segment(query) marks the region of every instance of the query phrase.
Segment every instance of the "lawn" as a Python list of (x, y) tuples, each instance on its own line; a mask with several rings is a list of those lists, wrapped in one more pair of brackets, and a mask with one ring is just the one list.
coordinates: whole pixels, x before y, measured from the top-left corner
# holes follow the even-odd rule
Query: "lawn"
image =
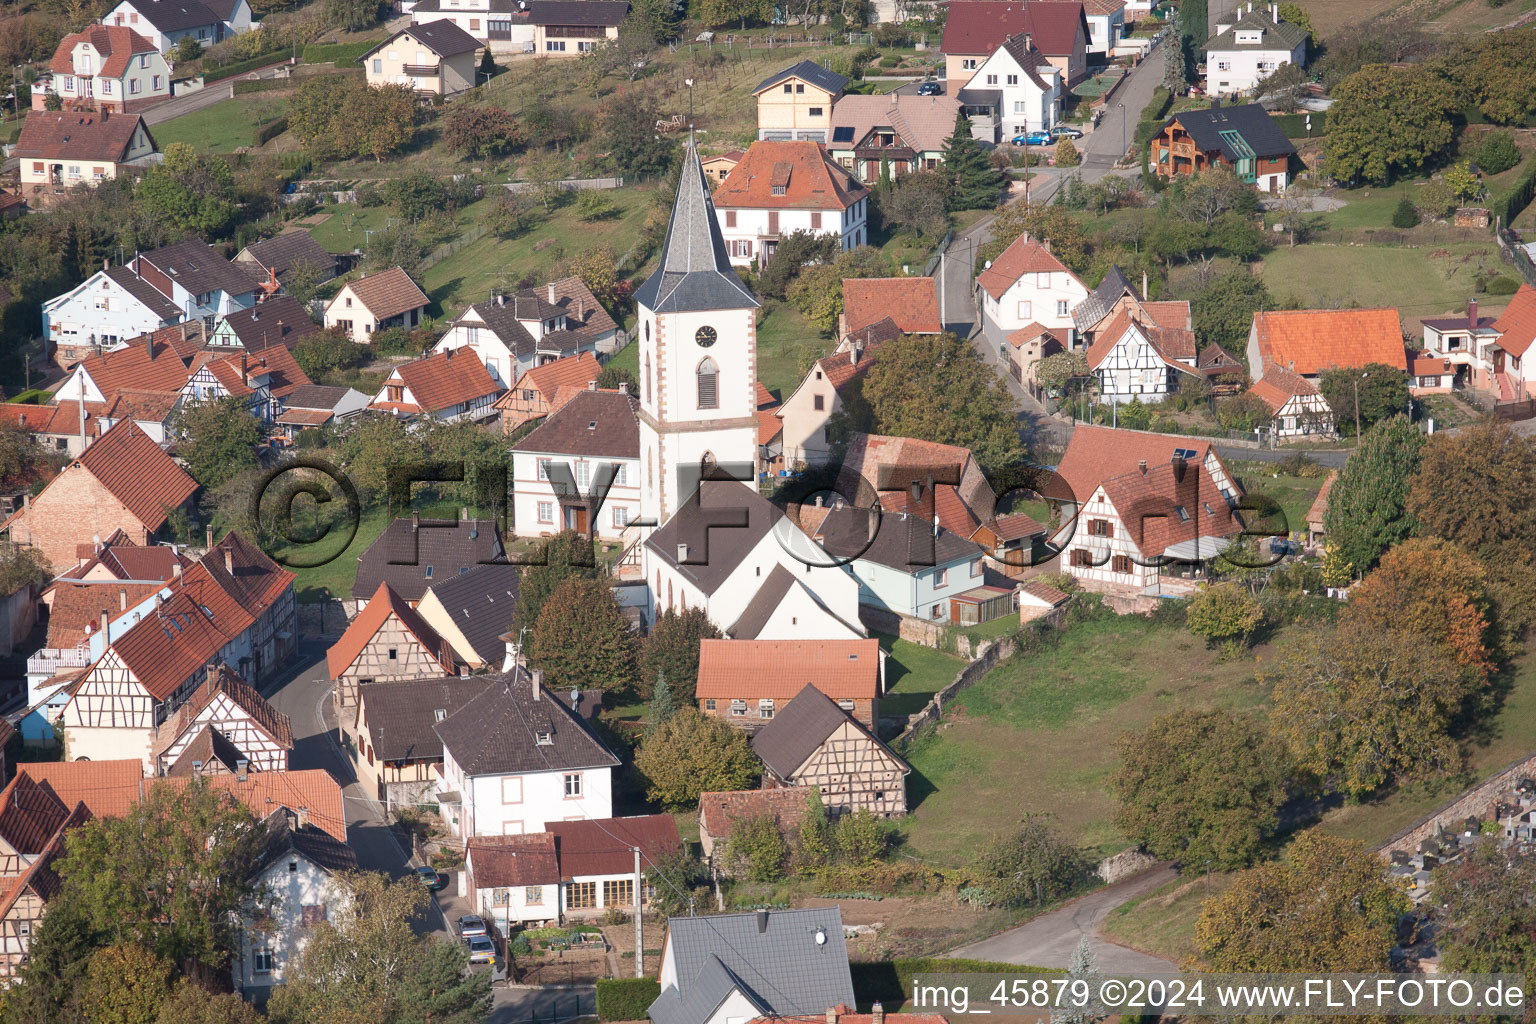
[(1336, 246), (1317, 243), (1271, 250), (1259, 263), (1260, 272), (1274, 295), (1297, 298), (1303, 308), (1396, 307), (1405, 320), (1450, 314), (1462, 308), (1473, 291), (1473, 277), (1480, 269), (1500, 273), (1503, 268), (1495, 242), (1485, 235), (1479, 240), (1450, 243), (1433, 249), (1380, 246)]
[[(1275, 472), (1273, 464), (1233, 462), (1228, 464), (1246, 493), (1251, 496), (1262, 494), (1278, 502), (1285, 515), (1286, 528), (1290, 533), (1305, 532), (1307, 528), (1307, 514), (1326, 477), (1298, 477)], [(1277, 521), (1266, 525), (1279, 529)]]
[[(343, 600), (349, 599), (355, 581), (358, 559), (383, 531), (391, 519), (385, 507), (364, 508), (355, 535), (343, 550), (337, 551), (343, 531), (334, 529), (331, 536), (312, 544), (296, 543), (277, 543), (272, 551), (275, 557), (300, 559), (311, 563), (336, 553), (322, 564), (309, 568), (288, 568), (297, 576), (294, 584), (296, 599), (302, 603), (320, 602), (328, 597)], [(455, 503), (439, 506), (424, 499), (413, 504), (424, 517), (459, 517), (459, 508)], [(308, 512), (315, 507), (310, 498), (300, 497), (294, 504), (295, 531), (303, 530), (308, 524)]]
[(363, 207), (356, 204), (344, 204), (325, 208), (316, 216), (325, 216), (324, 220), (309, 229), (312, 237), (331, 253), (344, 253), (367, 247), (368, 233), (385, 229), (399, 217), (390, 206)]
[(180, 142), (189, 144), (202, 153), (233, 153), (237, 148), (250, 146), (254, 143), (253, 132), (257, 127), (282, 115), (286, 107), (286, 99), (266, 94), (255, 94), (228, 99), (153, 126), (151, 131), (162, 152), (171, 143)]
[(783, 400), (788, 398), (799, 385), (811, 363), (830, 352), (832, 344), (793, 307), (784, 302), (764, 298), (758, 314), (757, 333), (757, 374), (763, 384)]
[[(1118, 761), (1112, 742), (1123, 733), (1143, 727), (1157, 714), (1188, 708), (1257, 706), (1263, 696), (1254, 681), (1254, 656), (1221, 661), (1181, 627), (1132, 615), (1073, 624), (1050, 649), (1006, 660), (980, 682), (955, 697), (938, 728), (909, 744), (904, 755), (913, 767), (908, 792), (915, 809), (901, 824), (914, 854), (944, 866), (969, 863), (976, 846), (1022, 813), (1049, 812), (1058, 825), (1094, 858), (1121, 851), (1127, 843), (1112, 823), (1114, 802), (1106, 784)], [(986, 812), (1007, 807), (1006, 815)]]
[(1189, 877), (1182, 877), (1140, 897), (1131, 900), (1112, 911), (1102, 926), (1103, 934), (1114, 941), (1179, 962), (1194, 953), (1194, 928), (1204, 901), (1211, 896), (1220, 894), (1231, 884), (1234, 875), (1216, 871), (1208, 876), (1192, 872)]
[(955, 676), (966, 664), (963, 659), (886, 634), (875, 634), (888, 657), (885, 664), (886, 680), (886, 695), (880, 700), (880, 711), (892, 715), (908, 715), (920, 711), (938, 690), (952, 682)]

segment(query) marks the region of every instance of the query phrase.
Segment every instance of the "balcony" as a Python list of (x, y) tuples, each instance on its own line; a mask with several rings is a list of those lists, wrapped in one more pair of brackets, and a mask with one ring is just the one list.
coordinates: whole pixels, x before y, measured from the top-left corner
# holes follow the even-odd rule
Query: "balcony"
[(44, 648), (35, 652), (27, 661), (27, 675), (46, 679), (56, 675), (61, 671), (89, 666), (91, 662), (88, 650), (78, 648), (66, 649), (54, 649)]
[(407, 64), (403, 66), (403, 73), (412, 77), (437, 77), (440, 71), (441, 65), (439, 63), (427, 65)]

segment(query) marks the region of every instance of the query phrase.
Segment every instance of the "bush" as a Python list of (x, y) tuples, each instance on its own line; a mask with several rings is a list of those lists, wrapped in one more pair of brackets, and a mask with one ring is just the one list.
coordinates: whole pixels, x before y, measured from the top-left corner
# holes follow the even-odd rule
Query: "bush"
[(1491, 205), (1491, 211), (1496, 219), (1496, 226), (1507, 227), (1529, 205), (1536, 193), (1536, 161), (1532, 161), (1509, 192), (1495, 200)]
[(575, 205), (578, 216), (585, 222), (610, 218), (617, 215), (618, 211), (614, 201), (606, 190), (588, 189), (580, 192)]
[(532, 946), (531, 942), (526, 934), (520, 932), (512, 939), (509, 947), (512, 955), (517, 956), (526, 956), (531, 955), (532, 950)]
[(1499, 275), (1489, 280), (1486, 284), (1485, 290), (1487, 294), (1498, 296), (1514, 294), (1518, 289), (1519, 285), (1517, 281), (1507, 276)]
[(646, 1020), (649, 1005), (660, 995), (660, 984), (652, 978), (617, 978), (598, 980), (596, 986), (596, 1010), (600, 1021), (625, 1021)]
[(1057, 166), (1068, 167), (1078, 166), (1081, 161), (1080, 155), (1071, 138), (1063, 136), (1058, 142), (1055, 148), (1055, 158)]
[(1418, 212), (1412, 200), (1405, 195), (1395, 207), (1391, 217), (1392, 226), (1401, 229), (1407, 229), (1417, 226), (1420, 221)]
[(1485, 174), (1499, 174), (1515, 166), (1522, 158), (1511, 132), (1499, 131), (1488, 135), (1478, 149), (1474, 160)]

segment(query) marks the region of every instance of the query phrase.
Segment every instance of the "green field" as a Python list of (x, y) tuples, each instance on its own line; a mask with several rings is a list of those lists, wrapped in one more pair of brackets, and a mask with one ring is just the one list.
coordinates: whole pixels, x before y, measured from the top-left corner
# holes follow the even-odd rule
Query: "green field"
[(957, 657), (886, 634), (875, 634), (888, 655), (885, 666), (887, 692), (880, 702), (880, 712), (892, 715), (909, 715), (921, 710), (938, 690), (952, 682), (955, 676), (965, 665), (965, 661)]
[(765, 298), (758, 315), (757, 340), (757, 363), (758, 377), (768, 389), (786, 401), (800, 383), (812, 362), (830, 352), (832, 344), (793, 307), (783, 302)]
[(381, 230), (389, 226), (391, 221), (399, 219), (392, 209), (384, 206), (364, 207), (354, 204), (344, 204), (323, 209), (318, 215), (325, 217), (322, 222), (309, 228), (311, 235), (330, 253), (344, 253), (366, 247), (368, 232)]
[(254, 129), (283, 115), (286, 105), (286, 99), (269, 95), (255, 94), (225, 100), (153, 126), (150, 131), (162, 151), (171, 143), (180, 142), (189, 144), (201, 153), (233, 153), (237, 148), (252, 146)]
[[(1262, 494), (1278, 502), (1285, 514), (1286, 528), (1291, 533), (1306, 532), (1306, 515), (1314, 501), (1326, 477), (1300, 477), (1276, 473), (1273, 464), (1229, 462), (1229, 467), (1246, 493), (1250, 495)], [(1270, 525), (1278, 528), (1278, 521)]]
[(1279, 297), (1295, 297), (1303, 308), (1396, 307), (1405, 320), (1443, 315), (1463, 309), (1474, 288), (1473, 277), (1480, 269), (1498, 273), (1502, 266), (1497, 247), (1489, 235), (1479, 240), (1452, 243), (1434, 248), (1308, 244), (1290, 248), (1275, 248), (1257, 264), (1270, 292)]

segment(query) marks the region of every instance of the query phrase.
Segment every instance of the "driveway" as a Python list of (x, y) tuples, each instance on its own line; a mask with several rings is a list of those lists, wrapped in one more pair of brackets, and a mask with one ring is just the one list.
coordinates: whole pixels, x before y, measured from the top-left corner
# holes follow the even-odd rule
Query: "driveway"
[(581, 1016), (595, 1016), (595, 986), (588, 985), (566, 986), (536, 986), (498, 985), (493, 990), (493, 1009), (486, 1019), (487, 1024), (554, 1024)]
[(1017, 928), (951, 951), (948, 956), (969, 958), (1049, 968), (1067, 968), (1083, 937), (1088, 936), (1099, 972), (1105, 975), (1149, 977), (1177, 974), (1177, 965), (1171, 961), (1127, 948), (1104, 939), (1098, 932), (1110, 912), (1129, 900), (1175, 880), (1178, 874), (1166, 863), (1134, 877), (1094, 891), (1053, 912), (1040, 916)]

